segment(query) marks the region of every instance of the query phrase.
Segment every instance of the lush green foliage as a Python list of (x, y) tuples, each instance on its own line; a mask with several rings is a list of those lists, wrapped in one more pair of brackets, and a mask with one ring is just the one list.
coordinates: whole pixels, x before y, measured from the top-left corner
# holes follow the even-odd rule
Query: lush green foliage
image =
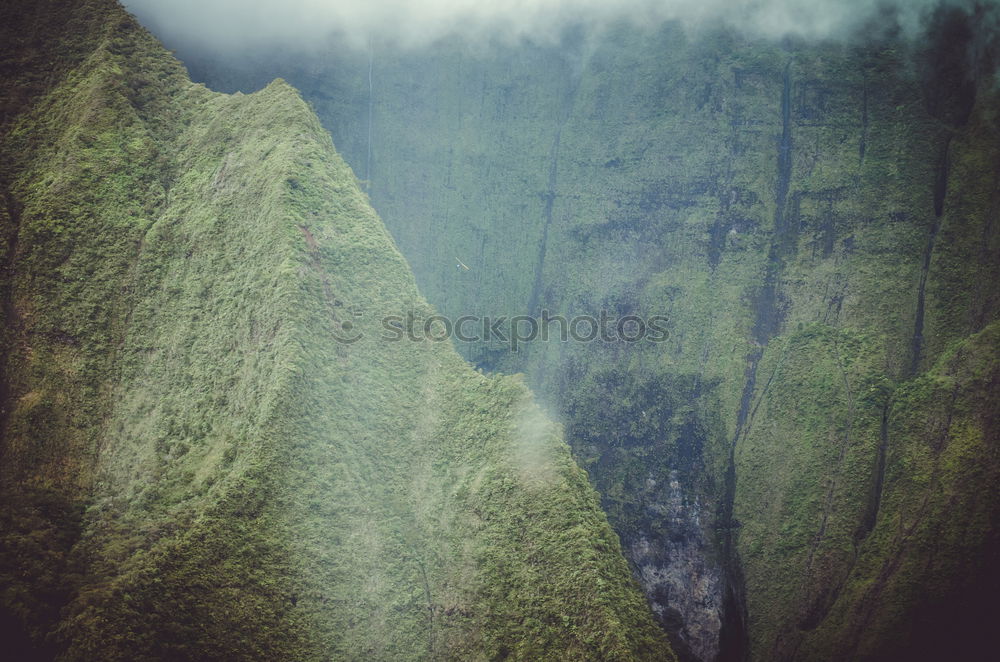
[[(381, 341), (380, 315), (414, 309), (430, 314), (400, 254), (314, 115), (293, 89), (279, 80), (253, 95), (221, 95), (189, 82), (178, 64), (116, 4), (98, 2), (13, 4), (3, 60), (17, 98), (5, 106), (4, 298), (2, 596), (3, 625), (19, 655), (75, 660), (196, 659), (670, 659), (670, 648), (653, 623), (584, 473), (573, 462), (559, 430), (531, 404), (528, 389), (516, 377), (487, 377), (471, 369), (448, 344)], [(348, 321), (365, 337), (352, 345), (335, 341)]]
[[(828, 659), (906, 654), (898, 638), (913, 632), (915, 647), (974, 645), (975, 607), (955, 607), (969, 581), (995, 551), (996, 403), (969, 385), (966, 431), (945, 434), (940, 457), (902, 462), (939, 421), (938, 363), (962, 342), (982, 348), (999, 313), (1000, 235), (996, 222), (999, 140), (996, 85), (987, 55), (974, 67), (962, 56), (969, 23), (959, 10), (947, 10), (916, 45), (873, 29), (863, 45), (754, 42), (726, 33), (685, 34), (674, 24), (648, 34), (621, 26), (601, 35), (569, 35), (560, 46), (477, 49), (450, 43), (403, 57), (376, 43), (370, 53), (324, 53), (333, 66), (276, 58), (252, 64), (191, 57), (197, 70), (215, 85), (255, 88), (263, 71), (290, 76), (300, 86), (353, 164), (431, 301), (449, 314), (596, 313), (665, 314), (671, 318), (671, 340), (655, 347), (539, 343), (514, 356), (495, 346), (463, 346), (463, 354), (489, 368), (524, 370), (535, 389), (566, 422), (569, 443), (598, 488), (613, 524), (626, 542), (637, 531), (674, 535), (679, 529), (648, 514), (658, 505), (646, 482), (663, 484), (672, 471), (689, 471), (686, 499), (704, 504), (702, 526), (719, 542), (716, 552), (739, 562), (745, 587), (750, 652), (755, 659)], [(925, 511), (912, 535), (889, 535), (906, 527), (915, 503)], [(993, 370), (990, 353), (976, 350), (978, 370)], [(1000, 589), (996, 574), (983, 573), (984, 586)], [(931, 544), (927, 529), (944, 534), (941, 544)], [(473, 267), (456, 273), (454, 255)]]

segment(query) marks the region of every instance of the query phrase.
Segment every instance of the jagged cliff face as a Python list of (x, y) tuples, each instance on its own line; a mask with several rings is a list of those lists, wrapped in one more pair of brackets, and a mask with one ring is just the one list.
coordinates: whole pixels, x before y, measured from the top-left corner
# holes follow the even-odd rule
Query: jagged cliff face
[(252, 95), (220, 95), (190, 82), (177, 62), (114, 2), (12, 2), (2, 8), (2, 299), (4, 316), (0, 392), (0, 584), (0, 612), (7, 650), (19, 659), (673, 659), (671, 650), (649, 614), (596, 497), (555, 428), (537, 409), (520, 380), (478, 374), (445, 343), (383, 342), (379, 316), (411, 310), (430, 315), (399, 252), (313, 114), (293, 89), (279, 80)]
[[(562, 419), (577, 460), (587, 469), (651, 605), (681, 655), (695, 659), (915, 659), (971, 655), (985, 644), (991, 592), (997, 591), (997, 430), (1000, 135), (990, 36), (976, 32), (981, 18), (956, 9), (937, 11), (916, 43), (875, 25), (852, 45), (755, 42), (725, 32), (688, 35), (671, 24), (652, 34), (621, 28), (599, 35), (570, 34), (558, 48), (470, 49), (452, 42), (406, 55), (375, 43), (367, 54), (333, 51), (315, 59), (238, 62), (192, 49), (181, 53), (196, 76), (222, 88), (256, 87), (260, 75), (286, 75), (303, 89), (368, 190), (431, 301), (449, 316), (560, 313), (666, 314), (671, 320), (669, 342), (654, 345), (537, 343), (516, 355), (495, 344), (461, 345), (463, 355), (487, 368), (522, 371)], [(455, 255), (473, 268), (456, 274)]]

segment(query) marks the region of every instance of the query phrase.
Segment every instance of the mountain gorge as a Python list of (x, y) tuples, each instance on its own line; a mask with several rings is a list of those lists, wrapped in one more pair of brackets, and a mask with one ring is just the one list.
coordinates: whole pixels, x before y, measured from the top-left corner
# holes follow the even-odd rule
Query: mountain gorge
[[(1000, 577), (1000, 93), (996, 80), (998, 6), (989, 2), (945, 2), (923, 15), (915, 34), (889, 8), (830, 38), (766, 37), (730, 27), (618, 22), (567, 27), (556, 39), (473, 43), (456, 35), (405, 49), (386, 38), (232, 49), (168, 29), (148, 7), (135, 12), (183, 64), (112, 0), (14, 1), (1, 8), (3, 97), (0, 104), (3, 337), (0, 359), (0, 618), (21, 659), (260, 659), (901, 660), (989, 658)], [(666, 319), (662, 341), (527, 339), (514, 351), (509, 338), (411, 342), (384, 324), (387, 315), (430, 317)]]
[(409, 52), (372, 39), (365, 50), (329, 44), (316, 54), (232, 53), (174, 38), (194, 77), (220, 89), (255, 89), (278, 74), (301, 89), (360, 178), (430, 300), (446, 315), (666, 315), (671, 337), (661, 344), (535, 342), (516, 354), (501, 340), (459, 344), (462, 355), (487, 370), (522, 371), (549, 411), (563, 421), (575, 458), (588, 472), (652, 608), (681, 657), (692, 659), (927, 659), (981, 655), (997, 582), (997, 413), (998, 151), (994, 5), (951, 3), (925, 15), (918, 37), (900, 31), (891, 14), (873, 17), (849, 37), (816, 41), (758, 38), (730, 29), (691, 31), (674, 22), (649, 31), (618, 23), (600, 31), (568, 30), (558, 44), (476, 45), (449, 39)]

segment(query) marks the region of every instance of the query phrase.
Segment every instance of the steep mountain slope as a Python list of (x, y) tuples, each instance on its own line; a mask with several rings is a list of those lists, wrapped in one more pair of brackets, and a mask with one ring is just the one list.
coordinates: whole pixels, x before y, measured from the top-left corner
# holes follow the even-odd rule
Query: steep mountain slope
[[(564, 422), (575, 456), (588, 471), (652, 606), (680, 654), (693, 659), (921, 659), (926, 656), (971, 654), (987, 644), (991, 594), (1000, 589), (996, 560), (1000, 501), (993, 486), (998, 469), (996, 330), (1000, 276), (1000, 134), (995, 66), (994, 4), (951, 3), (931, 16), (919, 40), (903, 38), (887, 17), (847, 44), (756, 41), (727, 32), (686, 33), (674, 24), (651, 33), (620, 26), (601, 34), (568, 33), (559, 47), (474, 48), (452, 41), (404, 55), (374, 41), (368, 53), (339, 51), (295, 59), (258, 53), (240, 61), (189, 46), (181, 54), (197, 77), (221, 89), (256, 88), (262, 76), (286, 75), (304, 91), (358, 173), (432, 303), (449, 315), (581, 314), (668, 315), (672, 331), (667, 343), (538, 343), (514, 355), (501, 343), (463, 345), (459, 351), (484, 367), (521, 371)], [(472, 268), (456, 273), (455, 256)]]
[(404, 261), (314, 115), (291, 87), (278, 80), (253, 95), (222, 95), (190, 82), (176, 61), (111, 0), (72, 2), (10, 2), (2, 6), (3, 345), (0, 444), (0, 611), (7, 649), (19, 659), (108, 660), (163, 659), (672, 659), (672, 653), (651, 618), (584, 473), (574, 464), (557, 427), (542, 416), (518, 377), (487, 377), (471, 369), (446, 343), (385, 341), (381, 317), (413, 310), (430, 316)]

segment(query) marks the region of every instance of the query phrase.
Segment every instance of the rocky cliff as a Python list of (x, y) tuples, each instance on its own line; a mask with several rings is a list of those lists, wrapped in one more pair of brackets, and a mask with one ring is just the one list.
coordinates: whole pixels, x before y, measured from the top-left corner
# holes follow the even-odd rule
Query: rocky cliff
[[(522, 370), (565, 427), (577, 461), (587, 469), (653, 609), (681, 655), (693, 659), (921, 659), (972, 655), (987, 645), (998, 548), (997, 322), (1000, 275), (1000, 160), (992, 4), (949, 3), (927, 17), (919, 37), (906, 36), (887, 14), (840, 41), (760, 40), (729, 31), (689, 32), (672, 23), (650, 32), (623, 25), (598, 33), (568, 31), (557, 46), (473, 47), (454, 40), (404, 54), (376, 41), (364, 52), (334, 47), (315, 58), (213, 53), (203, 45), (177, 43), (195, 77), (223, 89), (254, 89), (271, 75), (286, 75), (302, 89), (360, 177), (430, 300), (448, 315), (580, 314), (667, 315), (671, 333), (667, 343), (536, 343), (515, 355), (502, 343), (463, 344), (458, 351), (487, 370)], [(472, 269), (455, 273), (455, 256)]]

